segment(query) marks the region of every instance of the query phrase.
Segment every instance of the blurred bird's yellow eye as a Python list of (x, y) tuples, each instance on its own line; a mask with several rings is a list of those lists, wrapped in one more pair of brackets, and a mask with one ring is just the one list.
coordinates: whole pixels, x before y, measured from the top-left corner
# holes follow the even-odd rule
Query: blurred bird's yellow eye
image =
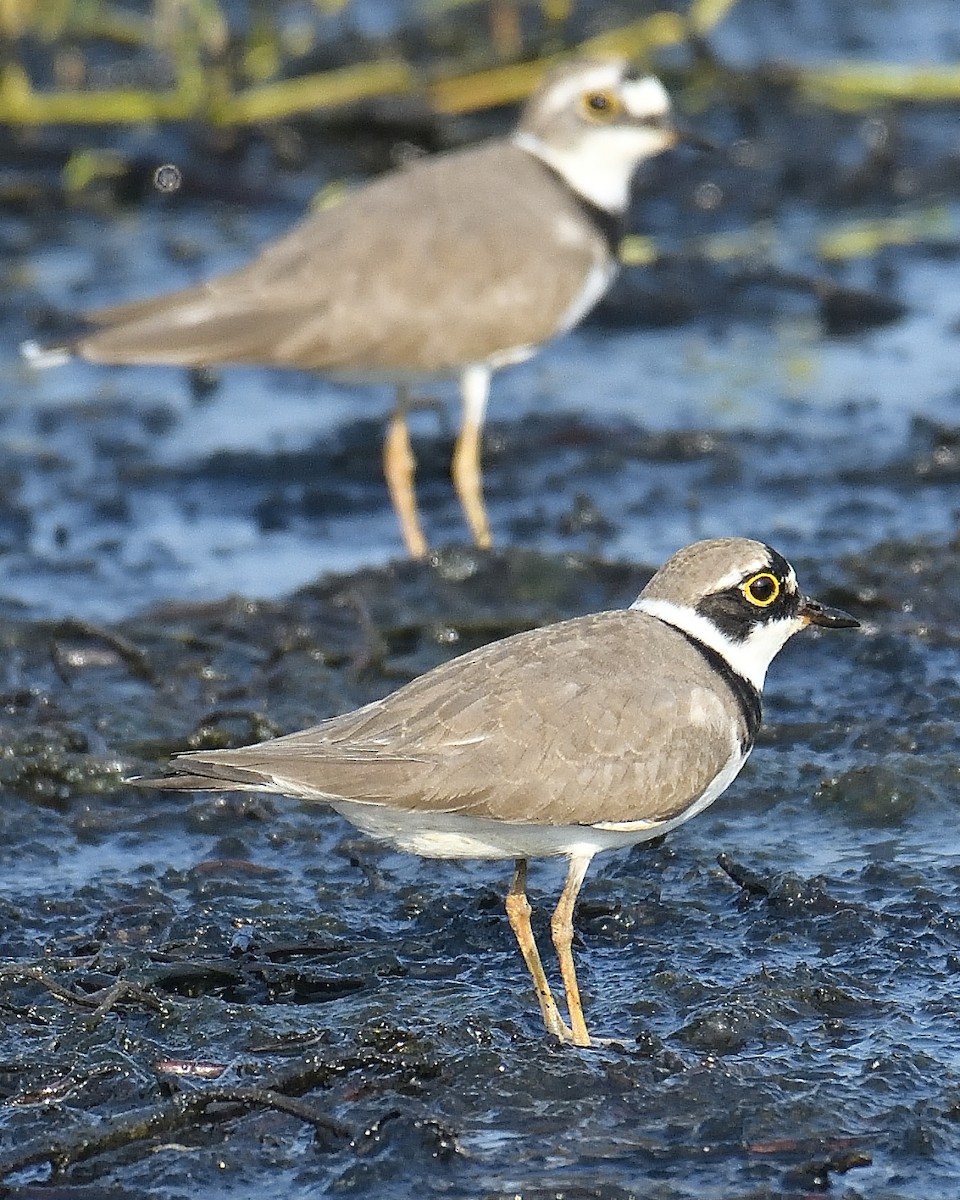
[(773, 603), (780, 596), (781, 586), (779, 580), (771, 572), (762, 572), (753, 576), (742, 585), (742, 593), (750, 603), (758, 607), (766, 607)]
[(616, 94), (606, 91), (592, 91), (585, 94), (582, 99), (583, 111), (591, 120), (603, 122), (613, 120), (622, 110), (622, 104)]

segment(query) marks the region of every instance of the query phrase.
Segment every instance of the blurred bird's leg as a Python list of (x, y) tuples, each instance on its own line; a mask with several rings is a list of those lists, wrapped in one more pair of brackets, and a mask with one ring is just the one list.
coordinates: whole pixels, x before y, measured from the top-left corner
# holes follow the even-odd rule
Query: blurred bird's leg
[(426, 557), (428, 548), (417, 509), (413, 483), (415, 474), (416, 462), (411, 446), (407, 421), (409, 398), (407, 389), (402, 386), (397, 389), (396, 403), (389, 421), (383, 449), (383, 461), (384, 473), (390, 497), (400, 523), (403, 538), (409, 554), (417, 560)]
[(491, 373), (488, 367), (476, 364), (466, 367), (461, 376), (461, 390), (463, 409), (461, 429), (455, 445), (451, 472), (454, 485), (474, 537), (475, 544), (483, 549), (490, 548), (492, 541), (482, 491), (482, 478), (480, 462), (480, 442), (490, 385)]
[(570, 856), (567, 880), (551, 920), (552, 937), (558, 956), (565, 989), (573, 1043), (578, 1046), (587, 1047), (592, 1044), (584, 1018), (572, 953), (574, 905), (593, 854)]
[(515, 874), (505, 902), (508, 919), (534, 984), (546, 1030), (564, 1042), (571, 1042), (575, 1036), (563, 1021), (547, 980), (530, 923), (531, 909), (526, 893), (527, 860), (517, 859)]

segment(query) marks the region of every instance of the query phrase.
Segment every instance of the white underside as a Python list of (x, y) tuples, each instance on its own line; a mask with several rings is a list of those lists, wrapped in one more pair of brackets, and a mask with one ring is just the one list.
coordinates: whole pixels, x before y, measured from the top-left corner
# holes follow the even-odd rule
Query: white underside
[(564, 333), (575, 327), (593, 308), (610, 287), (619, 267), (615, 259), (605, 259), (597, 262), (588, 275), (581, 293), (563, 316), (556, 332), (558, 334)]
[(432, 858), (472, 858), (493, 859), (560, 856), (580, 853), (592, 856), (599, 851), (619, 848), (657, 836), (661, 827), (632, 830), (609, 830), (580, 825), (560, 826), (515, 823), (450, 813), (428, 813), (395, 809), (385, 806), (345, 800), (330, 801), (332, 807), (352, 824), (372, 837), (390, 842), (401, 850)]

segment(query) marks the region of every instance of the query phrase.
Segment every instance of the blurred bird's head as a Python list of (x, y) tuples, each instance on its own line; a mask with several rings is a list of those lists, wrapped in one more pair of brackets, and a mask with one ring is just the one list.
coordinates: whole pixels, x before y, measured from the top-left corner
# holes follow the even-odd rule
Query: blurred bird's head
[(514, 135), (515, 142), (543, 160), (589, 201), (614, 213), (626, 209), (632, 175), (642, 162), (671, 148), (681, 140), (698, 140), (680, 131), (674, 122), (670, 97), (657, 77), (635, 75), (624, 60), (571, 60), (551, 70), (527, 102)]

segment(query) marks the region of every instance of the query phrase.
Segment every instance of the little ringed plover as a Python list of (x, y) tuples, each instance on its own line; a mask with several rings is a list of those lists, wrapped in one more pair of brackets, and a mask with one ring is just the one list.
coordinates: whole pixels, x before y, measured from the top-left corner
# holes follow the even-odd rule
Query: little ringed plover
[[(432, 858), (514, 858), (516, 871), (506, 901), (508, 918), (535, 986), (546, 1030), (577, 1047), (590, 1045), (571, 951), (574, 903), (594, 854), (651, 839), (681, 824), (716, 800), (741, 770), (752, 748), (761, 717), (761, 689), (771, 659), (792, 635), (811, 624), (826, 628), (854, 628), (859, 622), (802, 594), (791, 566), (774, 549), (756, 541), (732, 538), (701, 541), (679, 551), (655, 574), (630, 609), (593, 614), (517, 634), (452, 659), (376, 702), (301, 732), (242, 748), (180, 754), (172, 761), (173, 776), (132, 781), (158, 788), (267, 791), (328, 804), (359, 829), (407, 851)], [(568, 876), (551, 922), (569, 1012), (569, 1026), (563, 1019), (548, 983), (531, 927), (525, 888), (528, 858), (563, 855), (569, 860)]]
[(397, 168), (331, 208), (312, 213), (283, 238), (265, 247), (250, 264), (188, 289), (86, 313), (92, 330), (61, 346), (43, 348), (28, 342), (23, 352), (38, 365), (55, 365), (73, 355), (99, 363), (180, 365), (263, 364), (312, 370), (345, 380), (395, 383), (400, 391), (383, 447), (386, 480), (409, 553), (420, 558), (428, 551), (413, 492), (414, 463), (405, 416), (413, 386), (435, 378), (459, 378), (464, 413), (452, 460), (453, 481), (477, 545), (486, 547), (492, 542), (482, 492), (480, 441), (492, 371), (531, 357), (543, 343), (575, 326), (596, 304), (615, 276), (621, 223), (628, 205), (631, 179), (640, 164), (682, 141), (703, 141), (677, 129), (667, 93), (656, 77), (638, 77), (620, 60), (574, 60), (554, 68), (528, 100), (513, 135)]

